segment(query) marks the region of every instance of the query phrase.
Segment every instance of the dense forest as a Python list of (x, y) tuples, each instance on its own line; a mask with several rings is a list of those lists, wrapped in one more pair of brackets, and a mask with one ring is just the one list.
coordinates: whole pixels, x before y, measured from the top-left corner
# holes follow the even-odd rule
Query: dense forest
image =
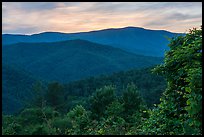
[[(76, 103), (81, 101), (83, 97), (83, 99), (87, 98), (94, 92), (98, 89), (103, 87), (107, 85), (114, 85), (116, 88), (116, 94), (121, 95), (124, 88), (130, 83), (135, 83), (141, 95), (147, 103), (147, 106), (153, 106), (154, 103), (159, 103), (159, 99), (161, 94), (166, 87), (166, 83), (165, 79), (161, 76), (151, 73), (152, 67), (144, 69), (135, 69), (127, 71), (123, 71), (116, 73), (111, 74), (113, 75), (101, 75), (67, 83), (68, 84), (64, 84), (57, 82), (51, 82), (51, 83), (44, 81), (38, 81), (28, 73), (24, 72), (26, 71), (18, 70), (15, 66), (15, 68), (5, 65), (3, 68), (3, 77), (5, 77), (3, 83), (3, 88), (6, 88), (3, 93), (3, 108), (2, 110), (3, 114), (14, 114), (27, 105), (34, 102), (29, 102), (36, 98), (36, 94), (39, 88), (43, 89), (40, 91), (43, 96), (47, 96), (48, 87), (58, 83), (62, 88), (62, 96), (65, 98), (61, 98), (62, 102), (66, 105), (61, 109), (66, 112), (69, 108), (73, 107)], [(18, 79), (22, 79), (20, 81), (16, 82)], [(57, 95), (52, 94), (55, 96)], [(154, 96), (154, 98), (151, 97)]]
[(198, 30), (193, 28), (190, 32), (184, 36), (179, 36), (171, 39), (169, 46), (170, 50), (165, 53), (164, 63), (153, 68), (133, 70), (96, 77), (92, 77), (85, 79), (64, 84), (59, 82), (45, 83), (38, 81), (33, 87), (33, 91), (35, 95), (27, 106), (19, 112), (14, 115), (8, 115), (2, 114), (2, 134), (5, 135), (201, 135), (202, 133), (202, 28)]
[(112, 47), (107, 45), (103, 45), (84, 40), (77, 39), (73, 40), (48, 43), (45, 42), (41, 43), (20, 43), (8, 45), (2, 47), (2, 64), (11, 65), (26, 70), (30, 73), (34, 75), (38, 79), (49, 81), (57, 81), (63, 83), (69, 82), (74, 80), (78, 80), (92, 76), (103, 74), (110, 74), (114, 72), (120, 72), (118, 71), (128, 70), (136, 68), (143, 68), (152, 66), (161, 63), (163, 59), (162, 57), (155, 57), (149, 56), (139, 55), (125, 51), (121, 49)]

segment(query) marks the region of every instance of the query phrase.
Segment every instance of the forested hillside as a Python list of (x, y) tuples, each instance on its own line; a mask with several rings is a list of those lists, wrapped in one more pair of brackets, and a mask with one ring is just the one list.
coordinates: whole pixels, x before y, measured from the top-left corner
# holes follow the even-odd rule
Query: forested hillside
[(27, 103), (28, 103), (30, 99), (33, 95), (33, 92), (31, 91), (33, 83), (34, 83), (37, 81), (31, 74), (24, 70), (16, 66), (4, 64), (2, 66), (2, 113), (11, 114), (15, 113)]
[(152, 67), (150, 68), (140, 69), (136, 69), (128, 71), (122, 71), (118, 73), (115, 73), (111, 75), (102, 75), (98, 77), (92, 77), (85, 79), (77, 81), (71, 82), (69, 84), (65, 84), (64, 87), (66, 90), (65, 98), (66, 96), (66, 98), (70, 96), (84, 96), (86, 97), (91, 95), (95, 90), (103, 87), (109, 85), (114, 85), (116, 89), (116, 93), (117, 95), (121, 95), (128, 84), (133, 83), (135, 84), (144, 100), (147, 104), (149, 107), (156, 103), (159, 103), (159, 99), (163, 91), (166, 87), (166, 82), (164, 78), (155, 74), (152, 74), (151, 71)]
[[(63, 85), (58, 82), (51, 83), (45, 86), (38, 81), (33, 88), (36, 93), (32, 104), (15, 115), (2, 115), (2, 134), (5, 135), (77, 135), (202, 135), (202, 28), (198, 30), (192, 29), (184, 36), (180, 36), (172, 39), (169, 45), (170, 50), (165, 53), (164, 63), (156, 67), (151, 69), (154, 75), (149, 74), (150, 69), (135, 71), (122, 72), (108, 76), (103, 76), (96, 78), (91, 78), (78, 81)], [(160, 97), (161, 90), (164, 84), (163, 78), (165, 78), (167, 85)], [(149, 102), (148, 94), (153, 98), (160, 98), (160, 100), (152, 100)], [(155, 86), (158, 82), (162, 85)], [(162, 76), (153, 76), (157, 74)]]
[(102, 74), (110, 74), (116, 72), (137, 68), (143, 68), (152, 66), (158, 64), (162, 62), (163, 58), (157, 57), (142, 56), (127, 52), (123, 50), (105, 45), (103, 45), (83, 40), (73, 40), (57, 42), (49, 43), (19, 43), (11, 45), (4, 46), (2, 49), (2, 63), (13, 64), (28, 71), (30, 73), (37, 78), (49, 81), (57, 81), (65, 83), (75, 80), (79, 80), (85, 78)]
[[(124, 88), (130, 83), (135, 83), (145, 101), (150, 108), (155, 103), (159, 103), (159, 99), (162, 93), (166, 86), (166, 82), (163, 77), (155, 75), (156, 74), (151, 74), (151, 68), (141, 69), (135, 69), (128, 71), (123, 71), (109, 75), (102, 75), (88, 78), (76, 81), (70, 82), (66, 84), (55, 82), (47, 83), (49, 82), (41, 82), (34, 79), (30, 74), (29, 77), (25, 74), (25, 70), (24, 73), (19, 73), (23, 71), (18, 70), (12, 71), (8, 67), (2, 70), (7, 72), (3, 74), (3, 79), (4, 83), (3, 88), (5, 88), (3, 94), (3, 100), (8, 103), (3, 104), (3, 108), (5, 107), (11, 109), (3, 109), (3, 113), (8, 114), (17, 113), (21, 109), (27, 105), (31, 103), (32, 100), (38, 92), (35, 91), (41, 89), (43, 96), (46, 96), (46, 92), (48, 89), (48, 87), (56, 83), (62, 86), (62, 96), (61, 100), (62, 104), (66, 104), (62, 109), (66, 110), (72, 107), (82, 99), (86, 99), (88, 97), (98, 89), (103, 87), (107, 85), (115, 85), (116, 89), (116, 94), (121, 95)], [(21, 101), (21, 106), (14, 106), (12, 102), (16, 100), (15, 104), (19, 104)], [(53, 93), (54, 98), (56, 95), (60, 93)], [(18, 78), (21, 81), (17, 81)], [(43, 90), (47, 90), (44, 93)], [(12, 92), (14, 94), (8, 94)], [(11, 75), (12, 77), (8, 77)], [(154, 96), (154, 98), (151, 97)]]
[[(150, 56), (163, 57), (164, 55), (164, 51), (169, 49), (167, 45), (169, 44), (168, 38), (170, 38), (174, 37), (178, 35), (184, 35), (180, 33), (174, 33), (162, 30), (152, 30), (136, 27), (126, 27), (124, 28), (106, 29), (102, 30), (86, 32), (74, 33), (69, 33), (49, 32), (45, 32), (37, 34), (29, 35), (18, 35), (6, 34), (2, 35), (2, 41), (3, 45), (15, 44), (20, 42), (27, 43), (31, 43), (52, 42), (56, 42), (63, 41), (80, 39), (85, 40), (104, 45), (107, 45), (111, 47), (115, 47), (133, 53), (141, 55)], [(147, 39), (146, 41), (147, 37), (148, 35), (148, 41)]]

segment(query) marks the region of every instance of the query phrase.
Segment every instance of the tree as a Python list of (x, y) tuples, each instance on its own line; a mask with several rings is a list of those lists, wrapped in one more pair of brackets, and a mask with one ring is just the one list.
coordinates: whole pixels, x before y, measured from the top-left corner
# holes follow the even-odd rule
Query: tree
[(22, 127), (19, 123), (16, 117), (15, 116), (7, 115), (8, 116), (2, 115), (2, 135), (17, 135), (22, 133)]
[(112, 103), (108, 105), (106, 111), (105, 112), (107, 116), (113, 116), (114, 117), (121, 116), (124, 111), (124, 104), (120, 103), (118, 100), (118, 99), (112, 102)]
[(140, 95), (134, 83), (130, 83), (132, 84), (128, 84), (127, 87), (123, 93), (122, 98), (122, 100), (121, 100), (124, 105), (124, 114), (125, 116), (123, 117), (128, 119), (128, 116), (130, 116), (134, 114), (134, 112), (139, 111), (141, 106), (143, 103), (142, 97)]
[(93, 93), (93, 94), (90, 98), (89, 103), (89, 107), (93, 114), (92, 116), (97, 119), (98, 119), (102, 116), (103, 116), (107, 106), (112, 102), (114, 101), (116, 97), (115, 94), (115, 88), (112, 86), (104, 86), (103, 88), (97, 89), (95, 93)]
[(45, 95), (47, 103), (46, 101), (46, 103), (52, 107), (56, 108), (56, 109), (61, 107), (63, 105), (64, 101), (64, 90), (63, 85), (59, 84), (61, 83), (56, 82), (48, 84), (48, 87), (46, 95)]
[(44, 87), (42, 82), (40, 81), (36, 81), (38, 82), (34, 83), (33, 88), (34, 93), (35, 97), (34, 95), (34, 100), (32, 104), (33, 105), (37, 106), (38, 107), (43, 107), (43, 104), (45, 100), (45, 94), (44, 90), (45, 92), (45, 87)]
[[(201, 30), (194, 29), (184, 36), (180, 36), (172, 39), (169, 45), (170, 51), (166, 52), (165, 57), (164, 64), (160, 65), (152, 71), (158, 74), (162, 74), (166, 79), (168, 83), (167, 88), (164, 93), (160, 100), (161, 102), (156, 109), (153, 109), (150, 113), (150, 118), (145, 125), (146, 125), (145, 129), (147, 129), (145, 132), (152, 134), (202, 134), (202, 57), (202, 27)], [(153, 130), (149, 132), (148, 128)], [(156, 127), (155, 131), (153, 127)]]
[(68, 129), (67, 132), (67, 134), (77, 135), (81, 135), (85, 133), (86, 131), (85, 127), (89, 125), (90, 121), (90, 111), (86, 111), (84, 107), (80, 105), (77, 105), (77, 106), (67, 113), (67, 116), (69, 120), (70, 120), (72, 125), (72, 129)]

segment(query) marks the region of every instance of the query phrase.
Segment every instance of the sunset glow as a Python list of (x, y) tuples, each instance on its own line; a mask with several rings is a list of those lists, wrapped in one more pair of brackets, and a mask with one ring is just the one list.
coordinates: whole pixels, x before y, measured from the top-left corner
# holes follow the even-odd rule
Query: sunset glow
[(80, 32), (104, 29), (111, 28), (120, 28), (130, 26), (141, 27), (149, 29), (160, 29), (167, 30), (173, 32), (186, 32), (189, 28), (196, 27), (200, 27), (202, 24), (202, 2), (63, 2), (65, 3), (57, 2), (3, 2), (2, 7), (2, 27), (3, 33), (22, 34), (30, 34), (43, 32), (47, 31), (64, 32), (69, 33), (76, 32)]

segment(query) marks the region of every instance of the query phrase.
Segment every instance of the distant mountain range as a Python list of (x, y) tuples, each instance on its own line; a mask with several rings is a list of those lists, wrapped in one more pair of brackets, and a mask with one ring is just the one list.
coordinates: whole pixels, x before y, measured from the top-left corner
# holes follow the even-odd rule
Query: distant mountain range
[(115, 29), (109, 29), (96, 31), (77, 33), (69, 33), (47, 32), (30, 35), (24, 35), (2, 34), (2, 64), (3, 68), (2, 72), (3, 90), (2, 98), (3, 106), (3, 113), (11, 114), (20, 110), (33, 95), (32, 86), (38, 79), (46, 82), (57, 81), (62, 83), (66, 83), (87, 78), (91, 76), (97, 76), (103, 74), (110, 74), (114, 72), (124, 71), (132, 69), (140, 69), (163, 63), (164, 51), (168, 49), (168, 44), (169, 42), (166, 37), (173, 37), (177, 35), (184, 35), (182, 34), (173, 33), (161, 30), (150, 30), (134, 27), (125, 27), (127, 28)]
[(31, 43), (42, 42), (55, 42), (69, 40), (79, 39), (86, 40), (100, 44), (107, 45), (125, 50), (126, 51), (134, 53), (141, 55), (150, 56), (163, 57), (164, 55), (165, 50), (169, 50), (169, 47), (167, 46), (169, 42), (167, 38), (171, 38), (178, 35), (184, 35), (179, 33), (174, 33), (162, 30), (150, 30), (142, 28), (136, 27), (126, 27), (124, 28), (112, 29), (108, 29), (95, 31), (76, 33), (68, 33), (50, 32), (46, 32), (37, 34), (29, 35), (25, 35), (3, 34), (2, 37), (2, 41), (3, 45), (14, 44), (20, 42), (27, 42)]
[(55, 81), (66, 82), (80, 79), (101, 74), (109, 74), (111, 73), (134, 68), (143, 68), (162, 63), (163, 58), (157, 57), (151, 57), (133, 54), (120, 49), (83, 40), (76, 39), (78, 40), (73, 40), (57, 42), (47, 43), (19, 43), (2, 47), (3, 53), (2, 55), (3, 59), (3, 63), (14, 65), (27, 71), (40, 79), (51, 81)]

